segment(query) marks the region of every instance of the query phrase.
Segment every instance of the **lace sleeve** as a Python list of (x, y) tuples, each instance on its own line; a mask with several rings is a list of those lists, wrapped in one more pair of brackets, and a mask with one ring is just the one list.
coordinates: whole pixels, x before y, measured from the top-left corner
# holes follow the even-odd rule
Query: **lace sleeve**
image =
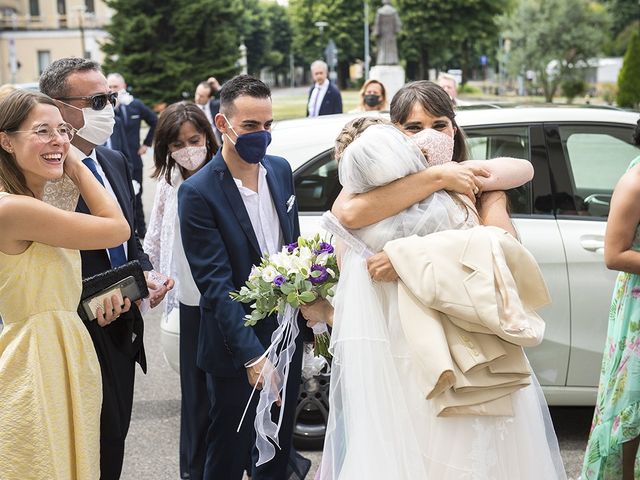
[(160, 263), (162, 247), (161, 237), (165, 210), (167, 200), (171, 192), (171, 187), (162, 177), (158, 182), (150, 219), (144, 241), (143, 248), (148, 255), (152, 265), (159, 267)]
[(75, 212), (80, 195), (79, 189), (66, 174), (62, 178), (48, 181), (45, 185), (43, 197), (43, 201), (62, 210), (71, 211)]

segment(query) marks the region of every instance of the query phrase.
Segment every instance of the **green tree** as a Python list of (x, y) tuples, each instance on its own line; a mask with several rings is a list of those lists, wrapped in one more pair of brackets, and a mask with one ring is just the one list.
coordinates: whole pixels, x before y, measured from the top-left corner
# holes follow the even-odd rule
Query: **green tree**
[(427, 78), (429, 68), (460, 67), (463, 71), (463, 83), (467, 79), (472, 68), (477, 65), (481, 54), (491, 56), (495, 50), (499, 32), (498, 21), (499, 15), (510, 8), (511, 0), (450, 0), (446, 2), (435, 0), (397, 0), (398, 9), (403, 25), (400, 40), (400, 50), (406, 63), (408, 78), (421, 79)]
[[(338, 79), (342, 88), (346, 87), (347, 83), (349, 66), (358, 59), (362, 60), (364, 56), (364, 31), (363, 27), (364, 13), (362, 0), (335, 0), (331, 2), (319, 2), (312, 0), (289, 0), (289, 11), (293, 33), (293, 48), (297, 58), (297, 63), (301, 62), (307, 65), (318, 58), (324, 58), (324, 50), (330, 38), (334, 41), (338, 50)], [(321, 21), (329, 23), (322, 31), (314, 24)], [(371, 25), (372, 16), (369, 20)]]
[(151, 0), (107, 0), (107, 5), (115, 11), (111, 24), (106, 27), (111, 39), (102, 46), (106, 57), (104, 67), (106, 71), (117, 71), (123, 74), (136, 96), (149, 103), (178, 101), (184, 92), (192, 92), (198, 82), (212, 75), (222, 78), (228, 78), (237, 73), (238, 47), (238, 20), (242, 15), (237, 0), (168, 0), (162, 3)]
[(543, 89), (546, 101), (551, 102), (561, 82), (565, 79), (579, 76), (576, 69), (584, 67), (591, 58), (595, 57), (600, 53), (609, 25), (609, 17), (604, 5), (588, 0), (522, 0), (515, 11), (501, 20), (504, 30), (504, 36), (511, 40), (511, 49), (507, 66), (512, 76), (523, 75), (528, 69), (535, 72), (537, 84)]
[(617, 102), (619, 106), (638, 109), (640, 102), (640, 35), (636, 32), (629, 43), (618, 79), (618, 91)]

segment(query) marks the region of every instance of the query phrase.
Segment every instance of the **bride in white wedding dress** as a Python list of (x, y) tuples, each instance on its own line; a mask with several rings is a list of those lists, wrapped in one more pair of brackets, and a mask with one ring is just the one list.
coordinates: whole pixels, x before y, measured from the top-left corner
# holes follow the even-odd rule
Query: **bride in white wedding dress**
[[(566, 479), (553, 427), (541, 390), (533, 377), (532, 384), (512, 394), (514, 416), (475, 416), (437, 417), (431, 401), (425, 399), (416, 382), (416, 371), (398, 315), (397, 282), (372, 282), (367, 269), (366, 256), (381, 250), (388, 241), (413, 235), (423, 235), (447, 229), (469, 228), (478, 224), (476, 215), (443, 191), (437, 191), (424, 200), (397, 214), (359, 230), (348, 232), (330, 215), (325, 225), (343, 244), (341, 275), (334, 302), (335, 318), (331, 347), (333, 355), (329, 418), (320, 475), (325, 480), (351, 479), (517, 480)], [(348, 192), (361, 193), (426, 169), (426, 161), (414, 142), (392, 125), (376, 125), (368, 128), (346, 148), (339, 164), (340, 182)]]

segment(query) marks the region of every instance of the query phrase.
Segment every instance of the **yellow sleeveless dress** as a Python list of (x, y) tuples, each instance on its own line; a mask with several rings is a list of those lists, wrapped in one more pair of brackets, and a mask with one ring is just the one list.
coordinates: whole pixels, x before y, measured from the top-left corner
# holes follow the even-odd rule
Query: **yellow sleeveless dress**
[[(100, 474), (100, 448), (99, 439), (102, 392), (100, 366), (89, 334), (76, 312), (81, 292), (81, 265), (79, 252), (33, 242), (24, 253), (16, 255), (0, 254), (0, 314), (5, 325), (0, 337), (0, 480), (45, 479), (49, 480), (98, 479)], [(7, 194), (0, 191), (0, 201)]]

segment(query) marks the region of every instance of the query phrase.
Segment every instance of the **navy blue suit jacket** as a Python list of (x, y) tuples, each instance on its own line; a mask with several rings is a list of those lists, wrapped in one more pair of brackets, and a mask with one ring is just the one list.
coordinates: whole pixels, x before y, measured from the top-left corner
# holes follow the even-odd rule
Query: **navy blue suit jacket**
[(136, 98), (128, 105), (124, 106), (124, 114), (122, 109), (123, 105), (119, 105), (116, 110), (116, 114), (121, 121), (125, 135), (127, 145), (129, 152), (128, 158), (132, 166), (133, 179), (141, 183), (142, 181), (143, 166), (141, 157), (138, 153), (140, 146), (140, 137), (141, 121), (144, 120), (150, 127), (143, 144), (151, 147), (158, 116), (141, 101)]
[[(261, 355), (270, 343), (271, 334), (278, 324), (274, 316), (263, 319), (254, 327), (244, 327), (244, 315), (250, 311), (249, 306), (229, 299), (229, 293), (243, 286), (249, 275), (252, 265), (259, 264), (261, 256), (259, 245), (237, 186), (225, 163), (220, 149), (214, 158), (180, 186), (178, 193), (178, 207), (183, 245), (195, 281), (201, 294), (201, 318), (197, 362), (200, 368), (216, 376), (237, 376), (245, 373), (245, 365), (248, 361)], [(299, 227), (297, 203), (287, 212), (286, 202), (295, 193), (291, 168), (284, 158), (266, 155), (262, 162), (267, 172), (266, 177), (280, 223), (285, 244), (295, 241), (299, 235)]]
[[(337, 87), (330, 81), (329, 86), (321, 104), (318, 115), (321, 116), (342, 113), (343, 110), (341, 94)], [(310, 88), (307, 103), (307, 111), (306, 115), (309, 116), (308, 104), (315, 85)]]

